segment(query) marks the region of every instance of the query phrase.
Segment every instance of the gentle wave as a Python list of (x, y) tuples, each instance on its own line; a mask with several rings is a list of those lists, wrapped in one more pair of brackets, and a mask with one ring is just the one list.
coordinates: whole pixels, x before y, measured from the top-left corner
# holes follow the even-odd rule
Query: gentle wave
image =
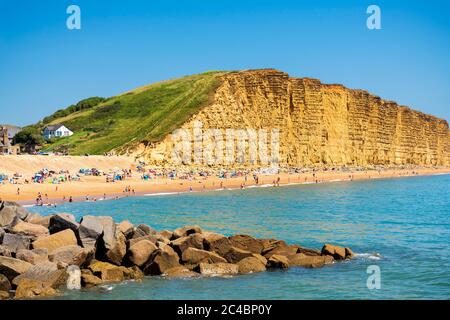
[(358, 258), (363, 258), (373, 260), (381, 260), (382, 258), (381, 254), (377, 253), (355, 253), (355, 257)]
[[(185, 191), (187, 192), (166, 192), (156, 193), (144, 194), (144, 196), (155, 196), (170, 195), (186, 193), (189, 193), (189, 191)], [(193, 190), (192, 192), (194, 192)]]

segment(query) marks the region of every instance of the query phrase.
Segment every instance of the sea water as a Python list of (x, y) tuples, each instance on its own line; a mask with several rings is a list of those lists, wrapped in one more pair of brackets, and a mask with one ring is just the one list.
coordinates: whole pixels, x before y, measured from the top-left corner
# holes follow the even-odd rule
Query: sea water
[[(450, 175), (431, 176), (301, 185), (226, 191), (213, 191), (172, 195), (133, 197), (89, 203), (67, 203), (56, 208), (34, 207), (29, 210), (45, 214), (68, 212), (79, 218), (83, 215), (110, 215), (118, 222), (126, 219), (135, 224), (147, 224), (158, 230), (172, 230), (178, 227), (196, 224), (205, 229), (228, 235), (237, 234), (247, 234), (259, 237), (282, 239), (290, 243), (320, 249), (325, 242), (349, 247), (358, 254), (356, 259), (337, 263), (316, 269), (308, 269), (299, 267), (238, 276), (188, 279), (166, 279), (162, 277), (146, 277), (144, 281), (105, 285), (92, 289), (64, 292), (63, 299), (450, 299)], [(374, 265), (380, 268), (380, 289), (367, 285), (369, 276), (368, 267)]]

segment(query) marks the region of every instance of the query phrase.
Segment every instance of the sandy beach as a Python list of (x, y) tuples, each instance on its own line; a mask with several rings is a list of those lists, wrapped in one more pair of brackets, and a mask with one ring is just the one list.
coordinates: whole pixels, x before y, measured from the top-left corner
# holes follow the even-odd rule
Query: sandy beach
[(450, 173), (450, 168), (424, 168), (392, 169), (357, 171), (322, 171), (298, 173), (260, 174), (257, 185), (251, 175), (223, 179), (215, 176), (204, 177), (196, 176), (191, 179), (172, 179), (160, 177), (143, 181), (140, 173), (134, 170), (137, 165), (132, 158), (93, 156), (85, 157), (41, 156), (0, 156), (0, 173), (12, 174), (19, 171), (26, 178), (44, 167), (56, 171), (64, 169), (75, 173), (81, 168), (97, 168), (106, 171), (115, 168), (125, 168), (133, 170), (131, 176), (122, 181), (106, 182), (105, 176), (82, 176), (79, 181), (70, 181), (57, 184), (47, 183), (26, 183), (19, 179), (17, 184), (6, 183), (0, 184), (0, 196), (2, 200), (16, 201), (22, 204), (34, 204), (39, 192), (42, 196), (44, 204), (52, 204), (68, 201), (71, 196), (74, 201), (95, 201), (105, 199), (111, 199), (126, 196), (167, 193), (194, 192), (222, 189), (231, 189), (246, 188), (256, 186), (270, 186), (277, 185), (319, 183), (367, 179), (393, 178), (409, 176), (441, 174)]

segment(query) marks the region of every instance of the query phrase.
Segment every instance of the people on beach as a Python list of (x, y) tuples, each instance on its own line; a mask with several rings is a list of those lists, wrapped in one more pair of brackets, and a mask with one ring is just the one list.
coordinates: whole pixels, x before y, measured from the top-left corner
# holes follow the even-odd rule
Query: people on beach
[[(187, 184), (191, 193), (196, 180), (201, 186), (197, 189), (204, 190), (231, 187), (244, 189), (248, 184), (259, 185), (264, 183), (263, 178), (267, 177), (274, 187), (282, 184), (281, 179), (286, 183), (308, 181), (318, 183), (326, 181), (337, 178), (353, 181), (356, 175), (356, 179), (374, 179), (383, 176), (404, 176), (421, 174), (420, 169), (406, 170), (402, 167), (396, 169), (375, 167), (371, 169), (356, 167), (338, 167), (318, 169), (306, 168), (284, 168), (275, 170), (257, 169), (211, 169), (175, 168), (148, 169), (143, 163), (139, 169), (121, 169), (115, 168), (105, 172), (94, 169), (84, 169), (82, 175), (98, 176), (102, 174), (107, 177), (107, 181), (123, 180), (133, 178), (133, 173), (137, 172), (140, 174), (134, 176), (133, 187), (129, 184), (119, 183), (118, 188), (109, 187), (104, 189), (114, 194), (122, 190), (123, 196), (135, 196), (139, 190), (143, 190), (142, 185), (143, 181), (137, 181), (142, 174), (148, 175), (150, 182), (156, 181), (154, 191), (152, 183), (152, 191), (157, 192), (162, 189), (171, 189), (171, 184), (183, 190)], [(59, 183), (72, 181), (72, 177), (77, 177), (66, 171), (56, 171), (44, 169), (29, 182), (40, 184), (35, 190), (41, 190), (35, 200), (36, 205), (48, 205), (49, 198), (54, 199), (58, 198), (65, 202), (69, 199), (59, 194)], [(11, 183), (25, 186), (16, 186), (8, 190), (11, 196), (15, 196), (19, 201), (26, 196), (30, 187), (26, 185), (27, 179), (21, 178), (22, 180), (14, 178)], [(106, 200), (106, 193), (103, 193), (103, 199), (101, 193), (85, 197), (86, 201)], [(80, 190), (74, 191), (76, 196), (82, 196), (83, 188), (80, 184)], [(21, 173), (17, 173), (14, 177), (22, 177)], [(64, 191), (70, 194), (70, 186)], [(4, 185), (11, 180), (3, 180)], [(48, 184), (56, 184), (49, 188)], [(81, 183), (92, 181), (88, 179)], [(102, 184), (105, 181), (100, 177)], [(97, 179), (92, 182), (99, 183)], [(73, 179), (74, 182), (80, 179)], [(77, 173), (81, 175), (81, 170)], [(259, 175), (263, 175), (262, 180)]]
[(42, 206), (43, 204), (42, 197), (41, 193), (38, 193), (36, 200), (36, 206)]

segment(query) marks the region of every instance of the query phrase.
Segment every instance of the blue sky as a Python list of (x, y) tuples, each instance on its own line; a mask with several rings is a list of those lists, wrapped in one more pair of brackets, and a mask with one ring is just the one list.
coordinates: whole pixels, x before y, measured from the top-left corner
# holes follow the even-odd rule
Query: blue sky
[[(0, 0), (0, 123), (24, 125), (36, 122), (45, 116), (89, 96), (112, 96), (141, 85), (209, 70), (232, 70), (273, 67), (287, 72), (292, 76), (317, 78), (326, 83), (341, 83), (351, 88), (365, 89), (386, 99), (450, 120), (450, 1), (282, 1), (254, 0), (128, 1), (79, 0), (38, 1)], [(67, 30), (66, 25), (66, 9), (71, 3), (81, 7), (82, 30)], [(381, 9), (382, 30), (369, 30), (366, 26), (366, 8), (371, 4), (377, 4)]]

